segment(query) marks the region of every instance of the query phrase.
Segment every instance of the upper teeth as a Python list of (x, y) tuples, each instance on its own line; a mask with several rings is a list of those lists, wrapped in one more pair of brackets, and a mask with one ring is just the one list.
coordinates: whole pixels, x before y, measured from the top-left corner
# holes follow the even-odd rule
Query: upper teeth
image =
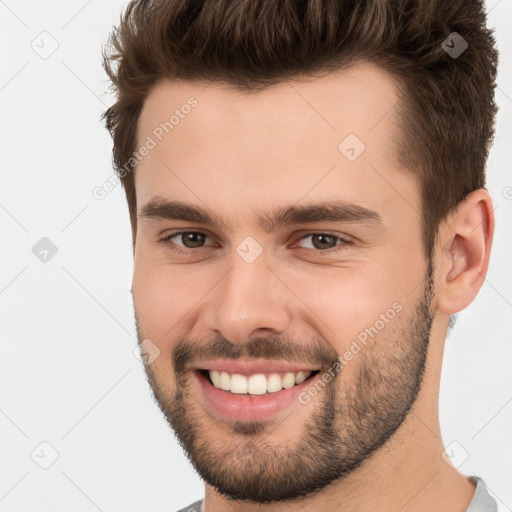
[(209, 375), (215, 387), (238, 394), (247, 394), (260, 395), (279, 391), (282, 389), (288, 389), (302, 382), (311, 375), (312, 371), (301, 371), (296, 373), (288, 372), (282, 377), (277, 373), (271, 373), (268, 377), (264, 374), (255, 374), (248, 377), (238, 374), (230, 374), (224, 371), (209, 370)]

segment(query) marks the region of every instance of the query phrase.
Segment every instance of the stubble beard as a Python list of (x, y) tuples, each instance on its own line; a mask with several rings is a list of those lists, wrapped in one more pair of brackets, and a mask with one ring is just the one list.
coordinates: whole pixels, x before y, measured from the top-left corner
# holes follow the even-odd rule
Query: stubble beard
[[(351, 381), (343, 381), (343, 370), (307, 405), (296, 404), (291, 407), (310, 407), (311, 411), (297, 439), (288, 439), (285, 429), (287, 415), (279, 421), (234, 422), (227, 424), (214, 417), (193, 398), (190, 392), (190, 376), (184, 369), (191, 356), (184, 348), (177, 357), (173, 357), (176, 382), (174, 393), (167, 390), (150, 366), (146, 367), (148, 381), (158, 404), (189, 459), (203, 480), (229, 499), (258, 503), (270, 503), (306, 497), (351, 473), (388, 441), (404, 422), (419, 393), (424, 373), (432, 321), (433, 270), (429, 262), (423, 285), (423, 294), (406, 317), (400, 316), (356, 356), (359, 366)], [(323, 344), (317, 347), (316, 352), (324, 364), (333, 360), (333, 352)], [(250, 346), (268, 356), (276, 348), (265, 345), (269, 339), (263, 338)], [(234, 359), (242, 354), (243, 349), (230, 345), (231, 355)], [(215, 431), (216, 438), (209, 438), (210, 431)], [(138, 325), (139, 343), (143, 339)], [(227, 348), (227, 339), (219, 347)], [(282, 435), (276, 440), (276, 432)], [(226, 356), (225, 350), (219, 356)], [(281, 351), (287, 350), (284, 344)]]

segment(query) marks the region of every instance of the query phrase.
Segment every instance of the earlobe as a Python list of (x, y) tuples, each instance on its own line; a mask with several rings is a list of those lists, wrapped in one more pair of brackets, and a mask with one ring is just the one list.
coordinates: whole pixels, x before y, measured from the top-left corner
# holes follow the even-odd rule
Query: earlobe
[(489, 193), (484, 189), (478, 189), (468, 195), (453, 213), (441, 224), (439, 232), (439, 247), (437, 252), (438, 284), (438, 296), (437, 307), (443, 314), (454, 314), (465, 308), (473, 301), (484, 282), (488, 267), (494, 229), (494, 210)]

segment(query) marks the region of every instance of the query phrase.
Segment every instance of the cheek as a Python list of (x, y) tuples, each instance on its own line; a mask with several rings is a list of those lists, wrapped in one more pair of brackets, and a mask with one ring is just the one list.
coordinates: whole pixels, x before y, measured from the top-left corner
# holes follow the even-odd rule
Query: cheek
[(400, 286), (396, 283), (396, 279), (390, 279), (390, 273), (383, 269), (367, 267), (367, 271), (355, 268), (339, 269), (328, 272), (316, 272), (309, 275), (303, 273), (293, 280), (293, 290), (303, 303), (303, 313), (313, 325), (318, 326), (327, 339), (343, 341), (341, 348), (366, 327), (375, 323), (400, 297)]
[(178, 341), (189, 333), (190, 326), (187, 322), (187, 315), (191, 317), (195, 305), (200, 304), (206, 293), (212, 285), (208, 286), (205, 272), (198, 271), (191, 266), (187, 269), (177, 269), (171, 265), (160, 262), (140, 254), (135, 259), (133, 279), (133, 301), (140, 325), (146, 337), (160, 340), (160, 343), (173, 343), (173, 339)]
[(351, 382), (357, 377), (362, 359), (360, 354), (374, 354), (377, 358), (379, 349), (394, 342), (396, 329), (403, 318), (406, 295), (409, 291), (405, 283), (380, 265), (364, 271), (355, 268), (347, 269), (338, 269), (334, 272), (324, 273), (318, 272), (314, 275), (297, 277), (294, 283), (294, 291), (304, 304), (301, 310), (301, 320), (312, 327), (337, 353), (341, 359), (340, 366), (343, 376), (339, 383)]

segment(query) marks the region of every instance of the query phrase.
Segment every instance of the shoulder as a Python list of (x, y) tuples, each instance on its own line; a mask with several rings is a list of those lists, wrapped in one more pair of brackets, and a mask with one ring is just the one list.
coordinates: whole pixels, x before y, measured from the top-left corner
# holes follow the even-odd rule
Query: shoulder
[(184, 508), (176, 512), (200, 512), (201, 506), (203, 500), (199, 500)]
[(496, 501), (490, 495), (485, 484), (483, 479), (477, 476), (468, 477), (472, 480), (476, 487), (475, 493), (471, 502), (465, 512), (495, 512), (498, 510)]

